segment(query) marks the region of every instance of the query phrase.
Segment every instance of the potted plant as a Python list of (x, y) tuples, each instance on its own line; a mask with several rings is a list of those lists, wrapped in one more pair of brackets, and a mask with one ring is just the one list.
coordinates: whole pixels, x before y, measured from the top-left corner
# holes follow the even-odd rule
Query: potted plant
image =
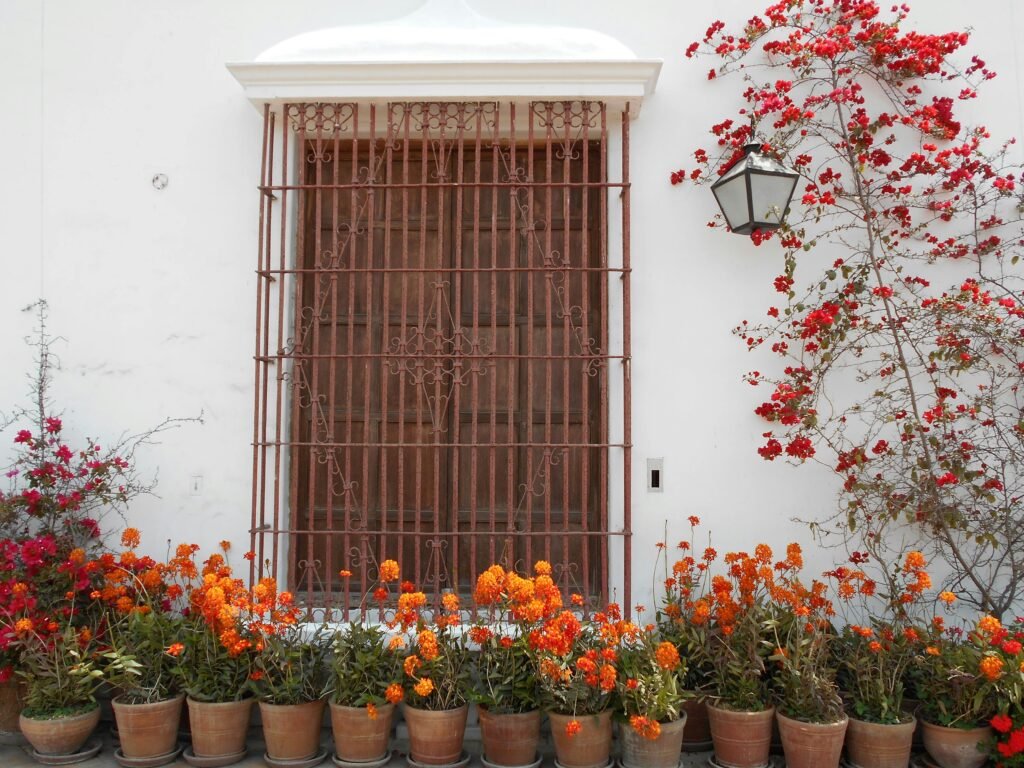
[(1000, 677), (1000, 695), (998, 701), (999, 713), (990, 719), (989, 724), (995, 732), (996, 736), (985, 744), (987, 755), (998, 768), (1024, 768), (1024, 699), (1020, 694), (1024, 680), (1024, 618), (1017, 617), (998, 640), (993, 636), (1005, 660), (1004, 677)]
[[(656, 613), (656, 621), (663, 637), (674, 643), (681, 657), (686, 660), (684, 675), (681, 682), (685, 697), (681, 706), (687, 717), (684, 739), (684, 749), (691, 751), (703, 751), (711, 748), (711, 735), (707, 709), (707, 695), (712, 685), (712, 669), (706, 654), (707, 644), (707, 621), (694, 616), (698, 599), (709, 592), (710, 566), (717, 557), (717, 552), (708, 544), (699, 557), (695, 545), (695, 528), (701, 524), (698, 516), (689, 516), (688, 521), (691, 528), (690, 540), (680, 541), (677, 548), (682, 552), (668, 573), (668, 557), (665, 558), (664, 591), (663, 600)], [(667, 550), (659, 546), (658, 559)]]
[(918, 667), (916, 678), (921, 697), (920, 714), (923, 720), (924, 747), (940, 768), (979, 768), (987, 760), (983, 744), (994, 736), (988, 721), (998, 712), (1008, 673), (1020, 677), (1019, 667), (1011, 668), (1000, 648), (1006, 633), (1000, 622), (992, 616), (983, 616), (965, 637), (955, 630), (946, 632), (940, 617), (936, 617), (923, 650), (914, 660)]
[(121, 539), (124, 550), (119, 557), (105, 555), (100, 558), (104, 579), (104, 586), (96, 593), (104, 605), (106, 629), (105, 639), (110, 649), (103, 655), (106, 659), (105, 676), (118, 693), (112, 701), (120, 742), (119, 754), (128, 759), (146, 759), (152, 765), (160, 765), (173, 761), (179, 753), (177, 738), (184, 696), (180, 689), (177, 668), (182, 650), (182, 619), (172, 603), (181, 595), (181, 586), (171, 583), (181, 562), (158, 563), (149, 557), (135, 554), (141, 537), (135, 528), (126, 528)]
[(621, 762), (624, 768), (677, 768), (687, 716), (682, 710), (684, 697), (680, 682), (685, 673), (685, 667), (674, 644), (658, 636), (652, 626), (624, 637), (619, 649), (618, 697), (621, 711), (629, 725), (621, 730)]
[(561, 594), (548, 574), (540, 574), (535, 578), (524, 577), (499, 565), (492, 565), (479, 576), (474, 593), (475, 603), (487, 611), (469, 633), (475, 647), (473, 700), (478, 704), (485, 762), (493, 766), (528, 766), (537, 761), (541, 720), (535, 667), (528, 642), (529, 632), (540, 622), (562, 608)]
[[(846, 747), (849, 760), (861, 768), (905, 768), (909, 761), (917, 722), (912, 710), (908, 710), (905, 687), (912, 660), (924, 632), (914, 626), (910, 612), (931, 583), (925, 568), (925, 558), (920, 552), (913, 551), (894, 567), (885, 582), (888, 586), (884, 594), (877, 595), (877, 583), (858, 567), (868, 558), (861, 553), (855, 553), (852, 560), (855, 567), (840, 566), (827, 574), (835, 582), (840, 604), (859, 603), (859, 615), (868, 618), (864, 624), (848, 623), (833, 644), (837, 675), (849, 720), (846, 736)], [(870, 604), (882, 607), (876, 616), (870, 615)], [(952, 594), (942, 592), (941, 599), (952, 600)]]
[(264, 738), (267, 750), (265, 760), (271, 764), (299, 761), (320, 762), (327, 754), (319, 746), (324, 709), (329, 646), (324, 625), (298, 625), (300, 610), (294, 603), (290, 592), (277, 590), (276, 580), (268, 577), (259, 581), (250, 591), (251, 628), (257, 652), (254, 659), (254, 668), (250, 676), (252, 687), (258, 699)]
[(530, 644), (537, 658), (537, 673), (541, 702), (547, 712), (558, 762), (567, 768), (598, 768), (609, 763), (612, 731), (612, 701), (617, 681), (617, 647), (623, 634), (636, 631), (635, 625), (623, 621), (618, 605), (612, 604), (585, 623), (571, 611), (565, 610), (547, 619), (539, 629), (531, 633)]
[(24, 705), (20, 717), (21, 731), (38, 755), (50, 757), (75, 755), (81, 751), (100, 720), (100, 710), (95, 695), (103, 680), (103, 672), (96, 662), (93, 632), (88, 626), (78, 629), (67, 624), (62, 629), (49, 633), (37, 631), (29, 619), (22, 619), (18, 628), (21, 667), (18, 673), (26, 682)]
[[(768, 632), (770, 592), (774, 585), (771, 548), (764, 544), (758, 544), (753, 557), (741, 552), (728, 553), (723, 561), (730, 567), (726, 574), (712, 576), (709, 594), (698, 598), (691, 619), (701, 625), (709, 624), (706, 651), (712, 672), (713, 703), (708, 702), (708, 714), (716, 761), (721, 765), (736, 768), (753, 768), (765, 765), (768, 760), (775, 711), (771, 701), (765, 663)], [(789, 545), (785, 567), (803, 564), (799, 546)]]
[[(196, 761), (205, 765), (215, 761), (218, 765), (229, 765), (244, 758), (253, 702), (249, 682), (252, 665), (253, 645), (240, 610), (246, 603), (247, 591), (241, 579), (234, 578), (225, 557), (230, 545), (225, 541), (220, 543), (223, 553), (214, 553), (203, 564), (198, 583), (190, 584), (187, 593), (189, 611), (182, 628), (183, 649), (177, 669), (182, 690), (186, 693), (192, 744), (185, 752), (186, 761)], [(192, 557), (183, 548), (178, 557)]]
[(770, 623), (775, 651), (769, 660), (777, 665), (772, 678), (777, 704), (777, 718), (787, 766), (791, 768), (838, 768), (848, 722), (835, 680), (835, 670), (830, 652), (830, 644), (834, 635), (829, 621), (835, 610), (827, 596), (828, 584), (815, 580), (805, 586), (799, 578), (799, 565), (790, 563), (779, 570), (772, 592), (775, 601), (774, 615)]
[(389, 638), (380, 626), (354, 621), (334, 634), (330, 667), (330, 709), (336, 756), (340, 761), (366, 763), (385, 760), (389, 757), (388, 744), (392, 728), (395, 705), (403, 700), (401, 657), (397, 651), (405, 643), (401, 637)]
[(452, 593), (443, 594), (441, 610), (434, 612), (433, 621), (429, 623), (422, 614), (427, 599), (421, 591), (400, 594), (396, 621), (405, 632), (415, 627), (415, 637), (408, 647), (403, 663), (406, 681), (404, 715), (409, 731), (411, 758), (414, 762), (430, 765), (451, 765), (463, 760), (463, 742), (467, 716), (470, 664), (465, 637), (460, 631), (461, 619), (458, 597)]

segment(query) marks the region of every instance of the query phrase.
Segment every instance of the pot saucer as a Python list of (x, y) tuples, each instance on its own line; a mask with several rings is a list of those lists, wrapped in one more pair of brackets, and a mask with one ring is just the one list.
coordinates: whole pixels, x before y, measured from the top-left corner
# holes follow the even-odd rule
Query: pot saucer
[(272, 758), (265, 752), (263, 756), (264, 762), (271, 768), (312, 768), (325, 760), (327, 756), (327, 749), (321, 749), (317, 754), (309, 758), (293, 759), (278, 759)]
[[(534, 761), (518, 768), (539, 768), (543, 760), (543, 756), (538, 752)], [(503, 766), (489, 761), (481, 754), (481, 762), (485, 768), (512, 768), (507, 766)]]
[(428, 764), (415, 761), (410, 755), (406, 756), (406, 762), (410, 768), (463, 768), (468, 765), (471, 759), (471, 755), (464, 749), (458, 761), (444, 765)]
[(710, 752), (713, 750), (713, 743), (711, 740), (686, 742), (685, 739), (682, 747), (682, 751), (687, 753)]
[(208, 756), (198, 756), (194, 754), (192, 745), (188, 745), (182, 755), (183, 759), (191, 766), (195, 768), (219, 768), (237, 763), (247, 755), (248, 750), (243, 748), (242, 750), (236, 753), (226, 755)]
[(386, 765), (392, 758), (392, 754), (390, 750), (381, 757), (375, 760), (367, 761), (346, 761), (339, 758), (336, 753), (331, 756), (333, 764), (339, 768), (381, 768)]
[(83, 761), (91, 758), (98, 754), (102, 746), (102, 742), (100, 738), (92, 738), (78, 751), (74, 753), (63, 755), (42, 754), (33, 749), (31, 751), (31, 755), (35, 761), (43, 765), (57, 766), (68, 765)]
[(131, 758), (124, 756), (120, 747), (115, 751), (114, 756), (117, 763), (124, 768), (156, 768), (174, 762), (183, 751), (183, 747), (179, 745), (176, 749), (163, 755), (147, 757)]
[[(621, 758), (615, 760), (617, 768), (632, 768), (626, 765)], [(681, 757), (675, 768), (683, 768), (686, 759)]]
[[(766, 763), (760, 768), (779, 768), (784, 765), (784, 763), (781, 756), (771, 755), (767, 763)], [(708, 758), (708, 765), (712, 768), (726, 768), (716, 761), (714, 755)]]
[[(607, 763), (599, 768), (612, 768), (615, 763), (615, 759), (610, 757)], [(556, 768), (567, 768), (559, 762), (556, 757), (553, 762)]]

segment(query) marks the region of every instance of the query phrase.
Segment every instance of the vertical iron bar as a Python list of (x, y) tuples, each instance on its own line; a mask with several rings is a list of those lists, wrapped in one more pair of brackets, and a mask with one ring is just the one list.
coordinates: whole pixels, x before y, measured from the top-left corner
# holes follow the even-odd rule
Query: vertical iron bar
[[(284, 358), (287, 353), (284, 314), (286, 299), (284, 274), (287, 267), (288, 210), (287, 189), (281, 189), (280, 272), (278, 307), (278, 356), (279, 360), (275, 433), (276, 449), (273, 530), (280, 528), (280, 472), (284, 449), (282, 445), (283, 413)], [(304, 276), (300, 273), (293, 279), (294, 321), (291, 343), (292, 357), (290, 376), (291, 419), (290, 430), (291, 447), (299, 442), (301, 419), (301, 396), (300, 391), (303, 288)], [(283, 109), (282, 164), (282, 184), (288, 184), (288, 146), (293, 141), (297, 142), (299, 155), (297, 165), (302, 173), (301, 146), (305, 130), (305, 104), (294, 105), (298, 111), (297, 119), (302, 127), (295, 130), (301, 134), (297, 137), (290, 136), (288, 117), (291, 105), (285, 104)], [(292, 455), (289, 462), (289, 528), (294, 528), (298, 506), (298, 478), (299, 462)], [(302, 263), (304, 246), (303, 229), (298, 226), (295, 256), (296, 264)], [(274, 534), (272, 547), (275, 570), (279, 563), (279, 536)], [(289, 536), (289, 559), (296, 555), (295, 537)], [(289, 567), (289, 585), (294, 580), (294, 571)]]
[[(559, 304), (562, 315), (563, 352), (562, 379), (563, 440), (566, 444), (572, 442), (570, 430), (570, 345), (572, 338), (572, 269), (570, 236), (572, 229), (570, 190), (568, 184), (571, 180), (572, 141), (570, 130), (570, 119), (565, 119), (563, 129), (563, 148), (562, 181), (565, 185), (561, 188), (563, 227), (562, 249), (563, 279), (562, 285), (564, 293)], [(569, 492), (571, 467), (575, 454), (565, 449), (561, 457), (562, 491), (562, 510), (565, 531), (570, 529), (570, 496)], [(570, 537), (566, 535), (563, 541), (563, 567), (568, 570)], [(585, 559), (585, 552), (589, 543), (586, 536), (576, 536), (581, 545), (581, 560)], [(585, 452), (586, 448), (574, 450)], [(581, 227), (584, 221), (581, 216)], [(583, 442), (582, 438), (576, 442)]]
[[(525, 421), (526, 441), (530, 447), (525, 447), (526, 463), (525, 486), (526, 515), (524, 525), (526, 531), (532, 531), (534, 469), (532, 451), (534, 410), (533, 400), (534, 386), (534, 367), (532, 360), (534, 353), (534, 290), (533, 267), (534, 243), (536, 238), (535, 225), (535, 199), (534, 195), (535, 167), (535, 117), (533, 104), (528, 109), (528, 138), (526, 154), (528, 172), (527, 183), (527, 207), (524, 224), (524, 230), (526, 238), (527, 262), (528, 270), (525, 274), (527, 301), (524, 326), (525, 341), (530, 359), (525, 361), (526, 375), (526, 408), (521, 417)], [(533, 564), (532, 546), (533, 536), (526, 537), (527, 565)]]
[[(346, 339), (348, 354), (353, 355), (356, 350), (357, 339), (355, 331), (357, 314), (356, 307), (359, 249), (359, 211), (358, 190), (355, 186), (358, 177), (359, 159), (357, 106), (353, 106), (353, 123), (355, 127), (351, 138), (346, 142), (349, 146), (349, 179), (352, 186), (349, 193), (349, 219), (347, 233), (347, 251), (349, 259), (349, 269), (346, 275), (347, 298)], [(355, 486), (353, 482), (352, 467), (353, 417), (356, 359), (350, 356), (345, 362), (345, 434), (344, 467), (341, 478), (344, 497), (345, 534), (343, 542), (344, 551), (348, 552), (352, 549), (353, 518), (354, 508)], [(365, 540), (365, 530), (357, 541), (359, 553), (360, 583), (364, 592), (368, 589), (370, 578), (367, 567)], [(358, 344), (368, 340), (369, 317), (368, 312), (363, 316), (364, 332), (358, 336)], [(366, 445), (359, 450), (364, 456), (370, 449)], [(368, 435), (363, 434), (361, 442), (368, 443)]]
[[(257, 275), (256, 284), (256, 303), (254, 365), (253, 459), (252, 500), (249, 551), (256, 552), (256, 531), (262, 526), (264, 511), (261, 484), (265, 479), (265, 473), (260, 470), (260, 460), (262, 455), (265, 464), (266, 441), (259, 431), (261, 423), (265, 424), (265, 418), (261, 418), (261, 412), (265, 414), (266, 404), (266, 388), (261, 383), (261, 374), (266, 370), (268, 362), (265, 356), (261, 359), (261, 351), (264, 338), (262, 324), (266, 309), (262, 299), (263, 286), (269, 281), (269, 264), (265, 264), (265, 227), (270, 214), (270, 193), (261, 188), (259, 207)], [(269, 102), (264, 105), (260, 181), (262, 187), (268, 186), (267, 165), (271, 114)], [(249, 564), (249, 584), (253, 584), (255, 573), (255, 558)]]
[(622, 114), (622, 236), (623, 270), (621, 274), (623, 299), (623, 491), (623, 529), (624, 610), (627, 618), (632, 611), (631, 586), (632, 557), (631, 552), (631, 464), (632, 460), (631, 385), (631, 333), (630, 316), (631, 312), (630, 273), (631, 268), (630, 253), (630, 188), (629, 165), (629, 107), (628, 102)]
[[(609, 448), (601, 447), (600, 457), (599, 508), (601, 517), (600, 526), (603, 531), (609, 531), (608, 491), (609, 473)], [(601, 316), (600, 349), (609, 350), (609, 271), (599, 272)], [(609, 266), (608, 243), (608, 204), (609, 188), (602, 190), (599, 211), (600, 232), (599, 245), (600, 266), (606, 271)], [(610, 442), (609, 415), (609, 380), (607, 373), (600, 378), (600, 441), (604, 447)], [(600, 180), (608, 179), (608, 143), (606, 106), (602, 105), (600, 116), (601, 127), (600, 140)], [(601, 542), (600, 553), (601, 570), (600, 579), (602, 604), (608, 602), (608, 543), (606, 538)]]
[[(581, 265), (585, 268), (591, 268), (589, 247), (590, 221), (589, 211), (590, 159), (590, 138), (591, 102), (583, 102), (581, 165), (581, 203), (580, 207)], [(589, 599), (591, 592), (590, 551), (594, 543), (589, 535), (589, 504), (590, 498), (589, 461), (591, 449), (585, 448), (581, 451), (580, 504), (581, 527), (584, 532), (581, 569), (583, 594)], [(592, 279), (590, 271), (582, 271), (579, 276), (580, 284), (581, 317), (580, 342), (582, 352), (608, 354), (606, 349), (594, 350), (590, 346), (589, 311), (589, 296)], [(598, 361), (586, 360), (581, 362), (580, 376), (581, 386), (581, 411), (580, 424), (581, 442), (586, 443), (595, 441), (590, 428), (589, 397), (591, 387), (589, 366)], [(604, 366), (600, 366), (599, 374), (603, 375)], [(597, 273), (599, 278), (604, 278), (604, 273)]]
[[(450, 284), (454, 301), (449, 300), (449, 307), (453, 306), (451, 331), (454, 342), (452, 350), (452, 388), (448, 406), (452, 440), (457, 446), (461, 441), (461, 394), (464, 363), (460, 356), (460, 349), (465, 339), (463, 330), (461, 293), (462, 287), (462, 237), (463, 175), (465, 132), (467, 104), (461, 103), (456, 106), (457, 123), (456, 128), (455, 145), (452, 151), (456, 159), (455, 177), (457, 181), (454, 197), (454, 208), (448, 220), (451, 224), (453, 250), (451, 264), (459, 269), (453, 273)], [(452, 575), (450, 583), (454, 590), (458, 590), (461, 576), (459, 536), (460, 488), (460, 447), (447, 452), (450, 469), (449, 513), (451, 520), (450, 530), (455, 534), (452, 538), (452, 553), (449, 568)]]
[[(321, 292), (323, 276), (317, 271), (312, 274), (312, 288), (311, 345), (308, 352), (312, 354), (311, 369), (307, 382), (310, 392), (311, 421), (309, 439), (307, 476), (306, 523), (305, 528), (309, 531), (316, 529), (316, 485), (319, 456), (328, 437), (327, 433), (321, 434), (321, 420), (324, 431), (328, 429), (327, 416), (319, 399), (320, 329), (323, 307)], [(316, 124), (313, 153), (315, 188), (312, 195), (313, 257), (305, 262), (319, 271), (322, 257), (321, 229), (322, 225), (323, 143), (324, 106), (319, 106), (316, 111)], [(306, 605), (311, 606), (313, 601), (314, 571), (315, 555), (313, 547), (314, 536), (307, 532), (304, 536), (306, 545)], [(301, 138), (300, 173), (300, 185), (305, 184), (308, 175), (309, 155), (309, 143), (303, 134)], [(300, 229), (305, 229), (308, 216), (307, 209), (310, 195), (306, 192), (300, 196), (301, 210), (297, 224)], [(329, 494), (332, 479), (329, 475), (326, 484)]]
[[(332, 186), (330, 220), (331, 225), (330, 296), (331, 303), (329, 339), (331, 356), (328, 362), (327, 400), (328, 428), (327, 438), (329, 442), (325, 496), (326, 531), (331, 532), (335, 531), (333, 482), (337, 467), (337, 438), (335, 418), (337, 411), (337, 375), (338, 333), (338, 278), (343, 265), (342, 259), (344, 244), (339, 241), (338, 223), (339, 190)], [(325, 604), (328, 620), (333, 606), (332, 596), (335, 575), (333, 557), (336, 538), (330, 532), (325, 538), (324, 584), (326, 589)], [(341, 176), (340, 154), (341, 154), (339, 105), (336, 109), (336, 125), (331, 137), (331, 184), (335, 185), (339, 183)], [(343, 618), (347, 619), (347, 599), (343, 611)]]
[[(516, 479), (522, 471), (523, 459), (522, 451), (512, 445), (520, 440), (521, 429), (518, 422), (523, 418), (516, 408), (524, 401), (519, 394), (519, 389), (524, 377), (514, 356), (522, 346), (522, 341), (519, 337), (519, 317), (521, 313), (519, 302), (523, 292), (517, 292), (519, 276), (515, 271), (509, 271), (508, 350), (510, 356), (508, 365), (507, 384), (508, 399), (507, 420), (508, 443), (506, 467), (507, 501), (506, 527), (507, 533), (502, 553), (507, 553), (506, 568), (514, 568), (517, 558), (516, 542), (513, 535), (517, 522), (517, 488)], [(520, 264), (520, 246), (517, 232), (518, 198), (519, 193), (516, 148), (516, 106), (512, 102), (509, 106), (509, 230), (509, 269), (513, 269)], [(526, 561), (527, 568), (531, 564), (527, 550)]]
[[(553, 532), (552, 517), (552, 492), (554, 455), (551, 446), (553, 439), (553, 374), (550, 356), (554, 354), (553, 339), (552, 295), (555, 261), (552, 246), (553, 239), (552, 198), (556, 191), (550, 186), (545, 186), (543, 190), (545, 238), (541, 259), (546, 269), (544, 287), (544, 354), (548, 356), (544, 363), (544, 441), (545, 445), (543, 461), (547, 464), (544, 482), (544, 530)], [(545, 180), (548, 184), (553, 183), (553, 141), (555, 113), (553, 102), (544, 104), (545, 126), (545, 146), (544, 150)], [(564, 518), (562, 527), (563, 567), (562, 572), (567, 584), (568, 570), (568, 520)], [(551, 535), (544, 538), (545, 561), (551, 562)], [(567, 123), (569, 116), (563, 114), (563, 123)]]

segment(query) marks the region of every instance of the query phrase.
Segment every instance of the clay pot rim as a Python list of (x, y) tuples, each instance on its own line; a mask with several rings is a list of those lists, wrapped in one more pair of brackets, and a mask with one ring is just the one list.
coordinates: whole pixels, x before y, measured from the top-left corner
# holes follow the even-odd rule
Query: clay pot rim
[(24, 709), (19, 712), (19, 717), (36, 722), (45, 722), (89, 717), (99, 710), (100, 706), (99, 701), (92, 701), (90, 707), (74, 714), (61, 715), (55, 716), (42, 716), (42, 717), (27, 715)]
[(468, 701), (457, 707), (437, 710), (416, 707), (406, 702), (402, 703), (403, 708), (414, 710), (414, 711), (424, 713), (450, 713), (459, 711), (463, 709), (468, 709), (469, 706)]
[(154, 706), (176, 701), (183, 701), (187, 695), (183, 692), (171, 697), (148, 702), (129, 702), (123, 701), (123, 694), (115, 697), (111, 700), (112, 704), (120, 706)]
[[(328, 703), (330, 707), (335, 708), (358, 710), (366, 710), (368, 705), (360, 705), (360, 706), (345, 704), (328, 699)], [(375, 705), (378, 711), (385, 711), (388, 709), (393, 709), (396, 705), (387, 701), (387, 703)]]
[(532, 717), (541, 714), (542, 710), (538, 707), (532, 709), (519, 712), (493, 712), (485, 704), (478, 704), (478, 710), (481, 714), (485, 714), (492, 717)]
[(845, 712), (840, 720), (825, 722), (814, 722), (784, 715), (781, 711), (777, 711), (776, 716), (780, 719), (806, 726), (810, 726), (813, 728), (829, 728), (848, 724), (850, 718)]
[(967, 728), (963, 728), (956, 726), (946, 726), (936, 723), (931, 722), (923, 717), (919, 719), (923, 726), (940, 729), (968, 732), (975, 731), (983, 731), (992, 730), (991, 726), (987, 724), (977, 725)]
[(775, 714), (777, 708), (773, 705), (761, 710), (738, 710), (717, 705), (709, 698), (705, 703), (708, 708), (721, 712), (725, 712), (732, 715), (765, 716), (768, 714)]
[(294, 703), (275, 703), (261, 699), (257, 700), (261, 707), (287, 707), (306, 706), (320, 704), (326, 704), (326, 699), (322, 698), (318, 699)]
[(846, 712), (847, 717), (851, 723), (854, 722), (878, 726), (908, 727), (912, 725), (916, 727), (919, 721), (917, 717), (910, 713), (904, 713), (908, 719), (895, 723), (881, 723), (874, 721), (856, 717), (853, 713)]
[(256, 701), (255, 697), (250, 693), (238, 699), (209, 701), (195, 698), (189, 695), (186, 696), (186, 702), (210, 706), (217, 706), (238, 704), (245, 703), (252, 703)]

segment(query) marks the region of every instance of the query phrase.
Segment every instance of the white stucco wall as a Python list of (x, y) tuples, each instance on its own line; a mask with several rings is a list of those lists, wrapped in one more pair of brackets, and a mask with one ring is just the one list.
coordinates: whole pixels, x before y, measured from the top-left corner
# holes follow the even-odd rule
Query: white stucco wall
[[(194, 540), (208, 549), (224, 537), (245, 548), (250, 511), (255, 256), (260, 120), (223, 63), (251, 59), (283, 38), (312, 29), (402, 16), (420, 5), (416, 0), (369, 3), (339, 0), (5, 0), (0, 5), (0, 74), (7, 105), (0, 129), (0, 411), (24, 399), (30, 352), (21, 341), (34, 324), (19, 308), (41, 296), (51, 303), (51, 330), (67, 339), (56, 348), (63, 362), (53, 391), (70, 427), (103, 440), (155, 424), (166, 417), (204, 414), (205, 424), (185, 426), (139, 454), (140, 471), (159, 474), (159, 497), (138, 500), (131, 521), (143, 528), (145, 549), (162, 555), (165, 541)], [(834, 481), (825, 471), (765, 463), (754, 453), (763, 425), (752, 413), (757, 393), (739, 379), (753, 362), (729, 331), (740, 319), (756, 317), (770, 301), (770, 282), (782, 263), (776, 251), (704, 227), (715, 208), (709, 191), (670, 187), (667, 176), (706, 140), (705, 127), (734, 111), (739, 82), (706, 83), (709, 62), (684, 59), (683, 51), (710, 23), (709, 12), (678, 0), (642, 0), (626, 5), (616, 0), (470, 0), (480, 13), (499, 19), (589, 27), (616, 36), (642, 58), (664, 58), (659, 86), (632, 127), (634, 542), (634, 598), (648, 603), (654, 545), (668, 520), (670, 543), (685, 533), (685, 516), (697, 513), (713, 530), (719, 551), (766, 541), (779, 548), (792, 538), (810, 545), (809, 535), (792, 517), (811, 517), (834, 508)], [(953, 0), (918, 0), (913, 17), (923, 30), (974, 27), (973, 49), (1000, 73), (974, 105), (995, 136), (1024, 135), (1020, 54), (1024, 13), (1013, 0), (968, 4)], [(734, 26), (762, 8), (750, 0), (721, 0), (715, 12)], [(647, 457), (664, 457), (664, 493), (647, 493), (644, 469)], [(169, 176), (168, 188), (158, 192), (150, 182), (157, 172)], [(825, 553), (811, 559), (815, 569), (831, 560)], [(191, 492), (195, 476), (203, 477), (201, 493)]]

